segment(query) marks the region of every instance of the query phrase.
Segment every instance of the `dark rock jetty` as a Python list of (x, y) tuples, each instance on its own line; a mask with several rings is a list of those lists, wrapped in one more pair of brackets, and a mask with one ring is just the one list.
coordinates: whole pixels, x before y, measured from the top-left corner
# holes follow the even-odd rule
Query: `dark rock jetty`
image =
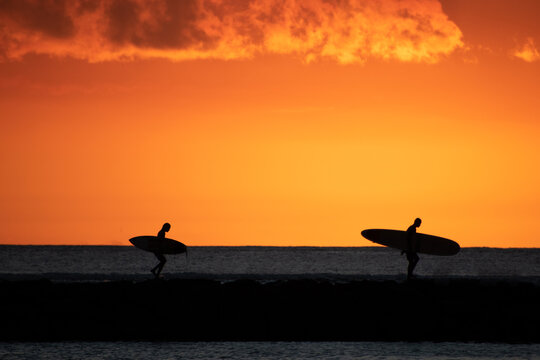
[(268, 340), (275, 341), (469, 341), (540, 343), (540, 285), (524, 282), (474, 280), (420, 280), (408, 282), (366, 280), (342, 282), (309, 279), (282, 280), (265, 283), (247, 279), (228, 282), (200, 279), (97, 282), (54, 282), (45, 279), (32, 281), (0, 281), (2, 324), (0, 328), (0, 341), (119, 341), (123, 340), (226, 341)]

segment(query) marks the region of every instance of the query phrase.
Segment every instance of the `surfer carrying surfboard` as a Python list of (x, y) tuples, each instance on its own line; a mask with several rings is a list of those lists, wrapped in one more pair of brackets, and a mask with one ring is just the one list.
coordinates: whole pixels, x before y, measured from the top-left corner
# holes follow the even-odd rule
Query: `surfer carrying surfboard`
[(169, 231), (172, 226), (168, 223), (164, 223), (161, 229), (156, 236), (145, 235), (134, 237), (128, 240), (136, 247), (142, 250), (153, 253), (159, 261), (159, 262), (151, 271), (156, 278), (159, 278), (161, 272), (167, 260), (164, 256), (164, 254), (178, 254), (185, 253), (187, 259), (187, 246), (181, 242), (171, 239), (165, 237), (165, 233)]
[(455, 255), (460, 251), (460, 247), (458, 243), (452, 240), (437, 236), (419, 233), (415, 230), (421, 225), (421, 219), (417, 218), (411, 226), (405, 231), (401, 230), (381, 229), (366, 229), (361, 232), (362, 236), (371, 241), (377, 244), (401, 250), (402, 255), (406, 253), (409, 264), (408, 269), (407, 279), (413, 278), (413, 271), (419, 260), (417, 253), (441, 256), (450, 256)]
[[(163, 254), (158, 252), (154, 252), (154, 254), (159, 261), (159, 262), (151, 271), (157, 279), (158, 278), (159, 278), (161, 272), (166, 262), (166, 259)], [(158, 232), (157, 237), (159, 239), (165, 239), (165, 233), (169, 231), (171, 227), (170, 223), (167, 223), (163, 224), (162, 229)]]
[(409, 263), (408, 268), (407, 279), (413, 278), (413, 271), (419, 260), (417, 253), (418, 243), (416, 237), (416, 229), (420, 226), (422, 222), (420, 218), (416, 218), (413, 224), (407, 229), (406, 234), (406, 240), (407, 248), (406, 250), (402, 250), (401, 254), (406, 253), (406, 256)]

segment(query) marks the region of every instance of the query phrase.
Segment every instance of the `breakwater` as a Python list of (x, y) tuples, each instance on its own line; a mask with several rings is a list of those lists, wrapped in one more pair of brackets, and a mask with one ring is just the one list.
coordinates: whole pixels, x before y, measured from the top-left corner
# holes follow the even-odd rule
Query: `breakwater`
[(222, 283), (216, 280), (194, 279), (63, 283), (44, 279), (32, 281), (0, 281), (2, 317), (0, 340), (31, 341), (77, 341), (163, 340), (187, 341), (220, 340), (245, 341), (250, 340), (323, 341), (449, 341), (540, 342), (540, 285), (523, 282), (472, 280), (419, 280), (411, 282), (383, 281), (360, 281), (336, 282), (312, 279), (283, 280), (264, 283), (249, 279)]

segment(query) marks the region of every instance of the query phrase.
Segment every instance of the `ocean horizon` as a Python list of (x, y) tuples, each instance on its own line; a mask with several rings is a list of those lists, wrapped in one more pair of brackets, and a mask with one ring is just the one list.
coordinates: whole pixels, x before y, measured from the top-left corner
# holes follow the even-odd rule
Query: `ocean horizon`
[[(249, 278), (261, 280), (296, 278), (320, 278), (334, 280), (368, 279), (399, 280), (405, 278), (407, 261), (398, 250), (376, 246), (365, 247), (229, 246), (189, 246), (187, 254), (167, 255), (167, 262), (162, 273), (165, 278), (204, 278), (225, 280), (230, 279)], [(131, 246), (117, 245), (0, 245), (0, 279), (22, 279), (47, 278), (53, 280), (119, 280), (123, 279), (142, 280), (151, 276), (150, 269), (158, 262), (153, 254)], [(518, 279), (536, 282), (540, 280), (540, 248), (504, 248), (472, 247), (463, 249), (455, 256), (421, 255), (415, 272), (420, 278), (451, 278)]]

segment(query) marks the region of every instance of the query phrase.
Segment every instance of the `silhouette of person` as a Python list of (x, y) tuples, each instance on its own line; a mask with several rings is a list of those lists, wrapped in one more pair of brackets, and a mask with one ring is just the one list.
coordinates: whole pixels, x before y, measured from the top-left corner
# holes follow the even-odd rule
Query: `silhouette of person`
[[(155, 278), (159, 278), (161, 272), (167, 260), (166, 259), (163, 254), (155, 252), (154, 253), (154, 254), (159, 261), (159, 263), (150, 271), (154, 274)], [(165, 237), (165, 233), (169, 231), (171, 227), (170, 223), (167, 223), (163, 224), (162, 229), (158, 232), (157, 237), (159, 239), (164, 239)]]
[(406, 256), (409, 263), (408, 266), (407, 279), (409, 280), (413, 278), (413, 271), (419, 260), (417, 253), (418, 244), (416, 240), (416, 229), (420, 226), (422, 222), (420, 218), (416, 218), (413, 224), (407, 229), (406, 233), (406, 237), (407, 249), (401, 252), (402, 256), (406, 252)]

